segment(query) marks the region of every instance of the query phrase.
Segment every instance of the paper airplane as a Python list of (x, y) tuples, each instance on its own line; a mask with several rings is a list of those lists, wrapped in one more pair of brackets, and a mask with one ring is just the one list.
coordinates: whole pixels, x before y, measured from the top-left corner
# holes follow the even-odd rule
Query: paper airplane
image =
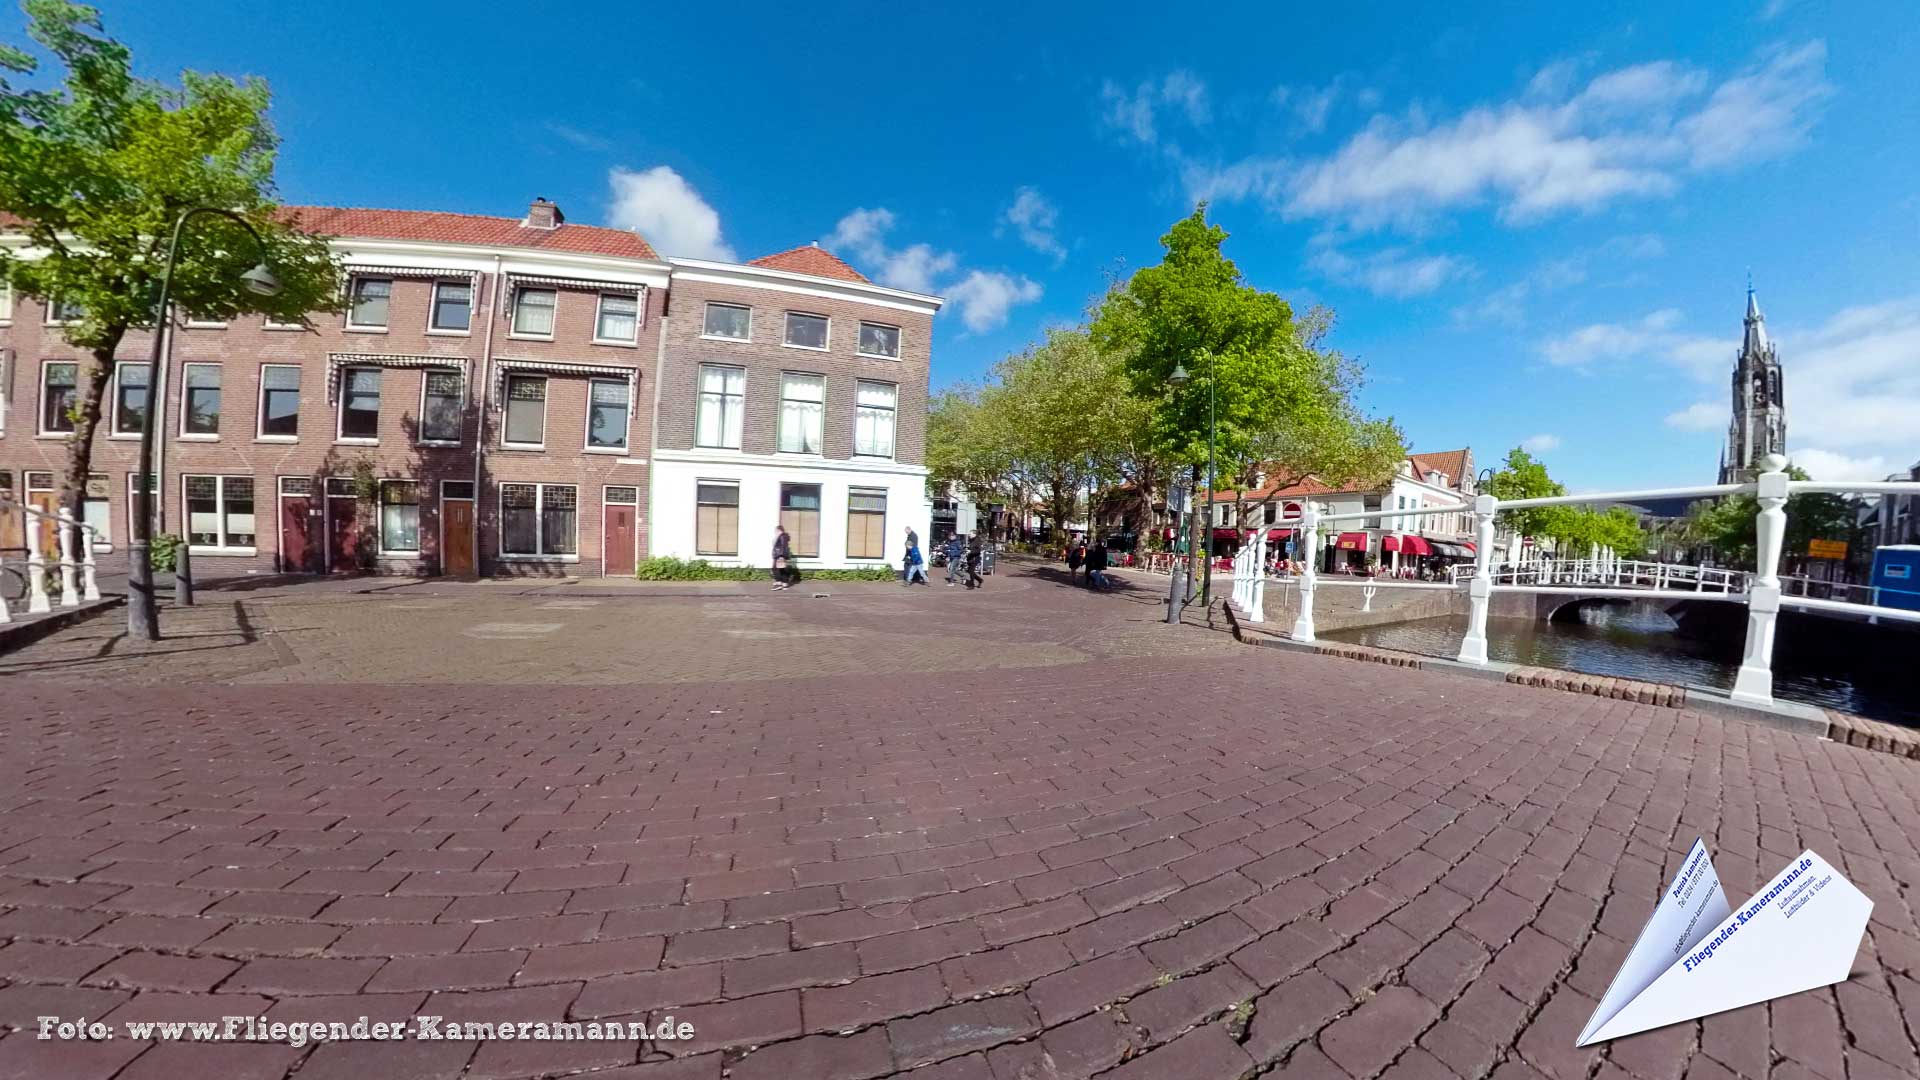
[(1846, 980), (1872, 910), (1872, 902), (1819, 856), (1806, 850), (1737, 909), (1730, 909), (1703, 841), (1697, 840), (1575, 1044), (1585, 1046)]

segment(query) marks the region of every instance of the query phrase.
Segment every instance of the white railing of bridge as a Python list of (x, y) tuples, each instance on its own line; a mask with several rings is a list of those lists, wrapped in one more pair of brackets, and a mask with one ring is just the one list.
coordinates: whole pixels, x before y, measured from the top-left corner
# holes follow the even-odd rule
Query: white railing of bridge
[[(57, 571), (60, 608), (78, 607), (83, 601), (100, 600), (94, 549), (101, 537), (93, 527), (74, 518), (70, 509), (63, 507), (53, 513), (27, 505), (0, 491), (0, 514), (21, 513), (27, 556), (22, 564), (27, 584), (27, 614), (49, 613), (53, 606), (49, 585), (50, 567)], [(41, 522), (52, 523), (57, 540), (58, 558), (50, 564), (43, 549)], [(0, 625), (13, 619), (4, 596), (0, 593)], [(7, 569), (5, 552), (0, 550), (0, 570)], [(83, 552), (77, 558), (74, 550), (77, 544)]]
[[(1493, 595), (1501, 592), (1701, 600), (1746, 604), (1748, 621), (1741, 661), (1731, 694), (1735, 700), (1760, 704), (1772, 702), (1772, 652), (1784, 586), (1779, 570), (1786, 528), (1785, 507), (1789, 493), (1804, 491), (1920, 495), (1920, 481), (1844, 482), (1794, 481), (1785, 473), (1786, 458), (1770, 454), (1755, 482), (1508, 500), (1482, 494), (1469, 503), (1412, 509), (1396, 508), (1321, 515), (1309, 504), (1298, 523), (1307, 555), (1294, 585), (1298, 606), (1290, 637), (1303, 643), (1315, 640), (1314, 595), (1319, 587), (1338, 586), (1378, 589), (1457, 589), (1464, 583), (1470, 602), (1468, 623), (1456, 658), (1464, 664), (1488, 665), (1487, 621)], [(1565, 572), (1577, 579), (1562, 584), (1553, 569), (1507, 573), (1497, 582), (1493, 558), (1495, 517), (1501, 510), (1592, 503), (1632, 502), (1652, 499), (1717, 497), (1734, 494), (1756, 495), (1756, 573), (1621, 562), (1610, 557), (1579, 560)], [(1317, 569), (1321, 525), (1453, 513), (1463, 510), (1474, 515), (1476, 559), (1470, 576), (1451, 585), (1366, 577), (1323, 577)], [(1233, 561), (1234, 600), (1253, 620), (1255, 604), (1264, 609), (1264, 528), (1258, 540)], [(1793, 606), (1844, 612), (1869, 619), (1920, 622), (1920, 611), (1871, 603), (1850, 603), (1814, 597), (1792, 599)]]
[[(1622, 559), (1603, 547), (1587, 558), (1534, 557), (1523, 562), (1496, 565), (1491, 576), (1495, 585), (1590, 586), (1664, 590), (1689, 589), (1694, 591), (1727, 593), (1744, 592), (1752, 576), (1749, 572), (1722, 568)], [(1451, 580), (1457, 584), (1469, 581), (1478, 572), (1475, 565), (1453, 566)]]

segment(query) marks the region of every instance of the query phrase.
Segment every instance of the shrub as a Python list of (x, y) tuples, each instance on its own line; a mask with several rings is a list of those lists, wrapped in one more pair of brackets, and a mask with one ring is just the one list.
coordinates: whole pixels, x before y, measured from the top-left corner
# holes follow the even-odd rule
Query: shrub
[[(767, 568), (719, 566), (702, 559), (686, 560), (669, 556), (657, 556), (641, 561), (634, 575), (641, 581), (763, 580), (769, 575)], [(899, 572), (887, 567), (867, 567), (851, 569), (829, 569), (809, 570), (803, 565), (799, 568), (804, 578), (829, 581), (892, 580)]]
[(151, 536), (149, 550), (149, 563), (153, 573), (163, 573), (170, 572), (176, 567), (178, 553), (185, 541), (177, 534), (163, 533)]

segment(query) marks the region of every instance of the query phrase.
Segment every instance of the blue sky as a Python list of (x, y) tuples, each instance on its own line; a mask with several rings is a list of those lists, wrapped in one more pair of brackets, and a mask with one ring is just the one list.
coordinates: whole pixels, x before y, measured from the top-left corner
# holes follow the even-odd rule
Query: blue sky
[(362, 3), (264, 5), (258, 2), (107, 3), (105, 18), (149, 74), (171, 78), (183, 67), (263, 75), (274, 86), (286, 201), (518, 214), (533, 194), (555, 198), (573, 220), (639, 227), (667, 253), (748, 258), (818, 238), (878, 279), (951, 297), (936, 330), (934, 382), (973, 377), (1053, 324), (1075, 320), (1109, 275), (1158, 260), (1157, 237), (1199, 197), (1233, 235), (1228, 250), (1254, 284), (1338, 311), (1337, 345), (1369, 364), (1368, 409), (1397, 418), (1418, 450), (1472, 445), (1483, 464), (1525, 440), (1575, 489), (1711, 480), (1726, 422), (1727, 387), (1750, 268), (1787, 372), (1790, 450), (1818, 477), (1878, 475), (1920, 459), (1920, 79), (1920, 28), (1909, 4), (1774, 0), (1684, 4), (1510, 5), (1466, 16), (1460, 6), (1379, 3), (1283, 12), (1277, 6), (1041, 5), (968, 15), (950, 5), (738, 6), (722, 17), (710, 5)]

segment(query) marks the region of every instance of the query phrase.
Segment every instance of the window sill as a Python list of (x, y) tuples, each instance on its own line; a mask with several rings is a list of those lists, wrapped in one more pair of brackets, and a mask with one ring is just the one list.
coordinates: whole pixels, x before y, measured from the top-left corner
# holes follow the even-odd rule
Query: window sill
[(409, 551), (379, 551), (375, 558), (392, 561), (422, 561), (425, 557), (421, 551), (417, 550)]
[(343, 331), (347, 333), (385, 334), (389, 333), (389, 328), (382, 326), (359, 326), (347, 325), (343, 327)]
[(184, 329), (195, 330), (224, 330), (228, 329), (228, 324), (224, 322), (216, 323), (202, 323), (188, 322), (182, 325)]
[(815, 461), (826, 461), (824, 454), (819, 452), (793, 451), (784, 451), (776, 450), (776, 456), (789, 459)]
[(191, 554), (215, 557), (252, 557), (258, 554), (257, 547), (212, 547), (192, 545), (188, 548)]
[(429, 440), (423, 439), (415, 441), (417, 446), (425, 448), (458, 448), (463, 444), (457, 440)]
[(881, 360), (891, 362), (899, 362), (902, 358), (898, 356), (889, 356), (876, 354), (856, 353), (857, 358)]
[(458, 337), (471, 337), (471, 329), (464, 330), (437, 328), (430, 328), (424, 332), (429, 336)]
[(855, 453), (850, 459), (861, 462), (882, 463), (895, 463), (898, 459), (892, 455), (863, 454)]
[(544, 444), (523, 444), (501, 443), (499, 449), (503, 450), (534, 453), (543, 452), (547, 449)]
[(783, 342), (781, 346), (784, 348), (823, 353), (830, 351), (830, 347), (824, 346), (819, 347), (802, 345)]
[(207, 443), (220, 441), (221, 437), (217, 434), (195, 433), (182, 433), (176, 437), (178, 441), (187, 442), (198, 442)]
[(267, 331), (290, 332), (303, 332), (308, 328), (301, 325), (291, 325), (267, 324), (263, 323), (262, 329)]
[(582, 453), (604, 456), (626, 456), (629, 452), (628, 447), (594, 447), (590, 446), (583, 449)]
[(273, 444), (296, 444), (299, 440), (299, 436), (263, 435), (257, 435), (254, 439), (254, 443)]
[(562, 555), (501, 554), (498, 558), (502, 561), (507, 562), (543, 563), (577, 563), (581, 560), (578, 554)]
[(552, 342), (555, 337), (551, 334), (542, 335), (513, 332), (509, 331), (508, 339)]
[(345, 437), (337, 437), (334, 441), (336, 445), (375, 446), (379, 444), (378, 438)]
[(703, 451), (718, 451), (744, 455), (743, 447), (737, 446), (724, 446), (700, 444), (696, 443), (693, 447), (694, 450)]
[(56, 432), (41, 431), (35, 437), (44, 440), (70, 440), (74, 432)]
[(748, 344), (752, 342), (751, 337), (743, 338), (736, 338), (717, 335), (705, 334), (704, 333), (698, 336), (702, 340), (725, 342), (737, 344)]
[(605, 346), (625, 348), (638, 348), (638, 340), (625, 340), (603, 339), (597, 337), (590, 339), (590, 344)]
[(107, 437), (110, 441), (139, 441), (142, 435), (137, 432), (130, 433), (122, 432), (110, 432)]

